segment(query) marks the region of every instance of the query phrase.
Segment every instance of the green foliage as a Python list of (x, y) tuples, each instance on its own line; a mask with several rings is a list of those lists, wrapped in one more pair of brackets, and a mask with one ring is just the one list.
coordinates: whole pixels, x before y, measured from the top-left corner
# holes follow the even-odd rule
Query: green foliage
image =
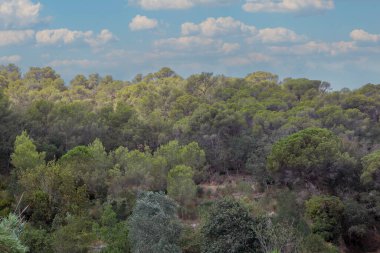
[(316, 234), (311, 234), (304, 239), (303, 246), (303, 252), (306, 253), (339, 253), (339, 250), (335, 246), (325, 242), (323, 238), (320, 236)]
[(115, 213), (110, 205), (107, 205), (104, 210), (100, 220), (100, 226), (96, 226), (95, 229), (99, 235), (106, 245), (105, 249), (102, 250), (102, 252), (122, 253), (126, 253), (130, 252), (130, 249), (128, 239), (128, 229), (126, 221), (118, 222), (116, 213)]
[(238, 202), (230, 199), (222, 199), (213, 204), (209, 212), (207, 219), (202, 228), (203, 241), (202, 250), (203, 253), (222, 253), (226, 252), (237, 253), (249, 253), (260, 252), (259, 247), (260, 247), (257, 240), (254, 229), (256, 222), (254, 218), (248, 213), (247, 209)]
[(93, 224), (87, 217), (83, 217), (67, 215), (62, 225), (55, 231), (52, 236), (52, 241), (53, 251), (57, 253), (65, 253), (69, 252), (76, 253), (88, 252), (94, 242), (96, 237), (92, 230)]
[[(200, 252), (203, 245), (211, 246), (211, 252), (239, 252), (262, 251), (256, 239), (262, 235), (261, 240), (274, 246), (270, 249), (282, 252), (279, 245), (285, 243), (295, 233), (307, 236), (311, 230), (315, 232), (303, 241), (310, 246), (300, 252), (330, 252), (335, 249), (315, 233), (335, 242), (341, 237), (348, 250), (375, 252), (380, 226), (380, 202), (378, 181), (380, 130), (380, 85), (368, 84), (355, 90), (330, 91), (328, 83), (316, 80), (288, 78), (280, 81), (276, 74), (259, 71), (240, 78), (204, 73), (196, 74), (184, 79), (168, 68), (144, 75), (137, 75), (133, 82), (116, 80), (112, 76), (78, 75), (67, 86), (56, 71), (49, 67), (33, 68), (23, 75), (17, 66), (11, 64), (0, 68), (0, 216), (6, 216), (15, 208), (24, 215), (27, 225), (20, 239), (33, 252), (128, 252), (131, 245), (135, 252), (144, 252), (146, 244), (150, 252)], [(254, 232), (259, 221), (237, 204), (225, 205), (203, 222), (215, 228), (207, 230), (199, 222), (209, 204), (220, 199), (222, 195), (231, 195), (244, 201), (244, 205), (259, 216), (270, 216), (271, 223), (261, 223), (262, 234)], [(345, 200), (343, 213), (339, 215), (335, 207), (341, 207), (340, 203), (325, 199), (317, 203), (307, 202), (313, 209), (309, 227), (304, 218), (304, 200), (316, 194), (333, 194)], [(166, 196), (150, 193), (136, 201), (139, 191), (165, 191), (179, 203), (183, 221), (187, 228), (181, 237), (176, 207)], [(246, 183), (239, 180), (242, 176), (249, 179)], [(210, 210), (218, 209), (216, 203)], [(196, 185), (199, 194), (194, 194)]]
[(181, 146), (178, 141), (172, 141), (167, 144), (162, 146), (155, 152), (155, 156), (162, 156), (167, 160), (169, 168), (174, 168), (175, 166), (183, 164), (197, 170), (201, 170), (205, 163), (205, 153), (199, 146), (196, 142), (192, 142), (187, 145)]
[(49, 234), (47, 230), (42, 229), (38, 229), (31, 226), (32, 225), (27, 225), (24, 230), (21, 236), (21, 240), (25, 246), (26, 245), (29, 249), (30, 250), (27, 252), (33, 253), (52, 253), (54, 252), (52, 248), (51, 241), (51, 234)]
[(378, 150), (373, 152), (362, 158), (363, 172), (362, 170), (361, 178), (361, 182), (366, 185), (373, 184), (378, 188), (379, 183), (378, 182), (378, 174), (380, 170), (380, 150)]
[(299, 101), (300, 100), (305, 96), (309, 97), (310, 98), (316, 95), (321, 91), (326, 91), (330, 86), (330, 84), (328, 83), (317, 80), (309, 80), (304, 78), (300, 79), (293, 79), (289, 78), (284, 81), (283, 86), (295, 95)]
[(314, 196), (306, 202), (306, 214), (311, 220), (313, 224), (312, 227), (312, 232), (320, 236), (325, 240), (331, 242), (336, 242), (341, 232), (341, 225), (342, 217), (344, 210), (344, 206), (341, 200), (334, 196)]
[(13, 214), (9, 214), (9, 216), (0, 220), (0, 251), (6, 253), (23, 253), (28, 251), (28, 248), (23, 245), (20, 239), (20, 235), (22, 234), (24, 227), (24, 222), (21, 221), (20, 218)]
[(181, 238), (180, 242), (182, 250), (183, 253), (200, 253), (201, 251), (202, 237), (201, 232), (199, 228), (195, 228), (188, 226), (184, 226), (183, 230), (181, 234)]
[(269, 156), (267, 162), (268, 169), (272, 172), (279, 175), (278, 177), (281, 182), (294, 184), (300, 180), (314, 183), (322, 187), (329, 187), (338, 179), (342, 179), (341, 177), (347, 167), (355, 165), (355, 160), (347, 154), (343, 152), (342, 143), (340, 139), (330, 131), (326, 129), (316, 128), (308, 128), (286, 137), (275, 143)]
[(26, 171), (21, 174), (19, 182), (25, 192), (22, 201), (22, 209), (28, 207), (26, 210), (32, 222), (42, 225), (51, 224), (56, 215), (60, 214), (65, 215), (67, 212), (77, 214), (83, 212), (88, 203), (87, 198), (86, 186), (78, 185), (75, 176), (71, 170), (51, 162), (45, 166), (40, 166)]
[(10, 213), (13, 200), (13, 199), (9, 193), (9, 192), (5, 190), (1, 190), (1, 181), (0, 183), (0, 218), (3, 217), (7, 216)]
[(100, 140), (96, 139), (94, 142), (87, 146), (79, 146), (71, 150), (59, 160), (60, 166), (64, 167), (68, 170), (71, 171), (76, 178), (77, 181), (82, 181), (86, 187), (89, 194), (90, 194), (90, 198), (105, 198), (107, 194), (107, 188), (105, 182), (106, 177), (107, 173), (107, 169), (112, 168), (112, 163)]
[(169, 171), (168, 178), (168, 186), (167, 190), (169, 196), (183, 205), (189, 204), (194, 199), (196, 192), (196, 186), (193, 180), (194, 172), (192, 168), (184, 165), (178, 165)]
[(24, 171), (28, 169), (32, 169), (42, 165), (46, 162), (44, 161), (45, 157), (45, 153), (39, 153), (36, 149), (36, 147), (33, 142), (29, 137), (25, 130), (21, 135), (17, 136), (14, 147), (14, 152), (11, 157), (12, 163), (18, 171)]
[(301, 252), (301, 244), (302, 238), (295, 228), (294, 229), (293, 224), (285, 222), (286, 223), (274, 223), (272, 219), (263, 216), (253, 228), (262, 251), (262, 252), (266, 253), (279, 252), (292, 252), (294, 253)]
[(299, 203), (296, 193), (288, 190), (282, 190), (276, 197), (277, 206), (276, 207), (276, 215), (273, 220), (276, 223), (292, 225), (298, 234), (306, 235), (310, 232), (307, 224), (304, 218), (304, 210), (303, 203)]
[(274, 74), (266, 72), (260, 71), (249, 74), (249, 75), (246, 76), (246, 81), (256, 84), (262, 82), (270, 82), (277, 83), (278, 81), (278, 76)]
[(129, 232), (128, 236), (131, 244), (132, 253), (143, 252), (165, 252), (170, 253), (181, 252), (179, 245), (179, 241), (181, 230), (181, 226), (176, 215), (177, 206), (171, 199), (160, 193), (147, 192), (141, 194), (137, 201), (132, 214), (129, 219)]

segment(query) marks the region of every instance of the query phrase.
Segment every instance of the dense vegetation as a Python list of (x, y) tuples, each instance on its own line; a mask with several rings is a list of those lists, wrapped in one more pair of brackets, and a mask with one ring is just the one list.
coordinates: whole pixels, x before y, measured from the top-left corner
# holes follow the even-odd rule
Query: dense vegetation
[(280, 82), (275, 74), (256, 71), (242, 79), (203, 73), (184, 79), (167, 67), (146, 76), (138, 75), (130, 82), (115, 80), (110, 76), (101, 77), (96, 74), (88, 76), (78, 75), (67, 85), (52, 68), (32, 68), (23, 75), (16, 65), (0, 66), (0, 252), (114, 252), (153, 253), (157, 252), (212, 253), (275, 253), (300, 252), (309, 253), (344, 252), (374, 252), (380, 248), (380, 94), (380, 85), (369, 84), (355, 90), (331, 91), (328, 83), (317, 80), (287, 78)]

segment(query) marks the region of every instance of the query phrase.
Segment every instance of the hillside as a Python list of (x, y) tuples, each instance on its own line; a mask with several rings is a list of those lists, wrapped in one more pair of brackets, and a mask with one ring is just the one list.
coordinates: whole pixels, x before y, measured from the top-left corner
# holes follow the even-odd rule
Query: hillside
[(368, 84), (354, 90), (333, 90), (327, 82), (302, 78), (279, 79), (277, 75), (266, 72), (253, 72), (242, 78), (202, 73), (183, 78), (167, 67), (146, 75), (139, 74), (131, 81), (114, 80), (112, 76), (77, 75), (67, 84), (52, 67), (34, 68), (23, 74), (15, 64), (0, 66), (0, 218), (0, 251), (11, 247), (13, 252), (111, 252), (258, 253), (275, 253), (378, 252), (380, 248), (380, 108), (380, 85)]

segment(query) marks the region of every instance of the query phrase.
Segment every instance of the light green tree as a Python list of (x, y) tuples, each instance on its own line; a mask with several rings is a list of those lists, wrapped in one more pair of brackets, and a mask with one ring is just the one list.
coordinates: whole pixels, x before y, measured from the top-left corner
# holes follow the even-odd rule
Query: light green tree
[(102, 215), (100, 219), (100, 225), (96, 224), (94, 227), (96, 231), (99, 235), (101, 239), (105, 242), (107, 246), (102, 252), (109, 253), (126, 253), (130, 252), (128, 238), (128, 231), (127, 222), (125, 221), (118, 222), (117, 216), (110, 205), (107, 205), (104, 210)]
[(22, 171), (28, 169), (32, 169), (45, 164), (45, 153), (39, 153), (37, 150), (35, 145), (32, 140), (28, 135), (26, 131), (23, 131), (21, 135), (17, 136), (14, 146), (14, 152), (11, 156), (11, 161), (13, 165), (17, 170)]
[(363, 168), (361, 176), (361, 182), (365, 185), (369, 185), (374, 184), (377, 188), (378, 186), (378, 174), (380, 170), (380, 149), (369, 154), (362, 158), (362, 162)]
[(168, 187), (167, 189), (169, 196), (177, 201), (182, 205), (186, 205), (190, 203), (194, 199), (196, 192), (196, 186), (193, 180), (194, 172), (192, 168), (184, 165), (178, 165), (169, 171), (168, 176)]

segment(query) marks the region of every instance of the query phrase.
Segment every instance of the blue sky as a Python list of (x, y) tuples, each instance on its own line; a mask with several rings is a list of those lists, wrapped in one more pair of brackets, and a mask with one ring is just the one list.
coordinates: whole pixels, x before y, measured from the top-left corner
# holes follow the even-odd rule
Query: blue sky
[(68, 81), (79, 73), (88, 74), (97, 72), (102, 75), (111, 74), (117, 79), (130, 80), (138, 73), (144, 74), (155, 71), (167, 65), (184, 77), (204, 71), (233, 76), (243, 77), (249, 73), (260, 70), (276, 73), (282, 78), (289, 77), (304, 77), (331, 82), (333, 89), (339, 89), (344, 87), (355, 88), (367, 83), (380, 83), (380, 1), (376, 0), (109, 0), (67, 0), (63, 1), (45, 0), (0, 0), (0, 64), (15, 63), (25, 71), (31, 66), (52, 66)]

